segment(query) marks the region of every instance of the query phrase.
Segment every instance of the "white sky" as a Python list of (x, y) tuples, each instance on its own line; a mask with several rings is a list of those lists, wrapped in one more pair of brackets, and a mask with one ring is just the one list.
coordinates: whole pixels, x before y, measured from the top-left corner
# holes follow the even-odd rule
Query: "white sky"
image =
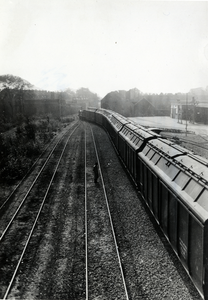
[(191, 1), (162, 1), (116, 0), (0, 0), (0, 75), (9, 74), (22, 77), (40, 88), (51, 90), (67, 88), (75, 89), (85, 87), (103, 97), (110, 91), (122, 89), (127, 90), (136, 87), (143, 92), (157, 93), (176, 92), (188, 92), (191, 88), (208, 86), (208, 2)]

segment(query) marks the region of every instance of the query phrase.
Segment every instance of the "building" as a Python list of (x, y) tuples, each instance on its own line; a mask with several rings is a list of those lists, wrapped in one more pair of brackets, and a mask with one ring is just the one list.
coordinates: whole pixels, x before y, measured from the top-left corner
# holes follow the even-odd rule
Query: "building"
[(180, 99), (182, 100), (173, 101), (171, 104), (171, 112), (170, 114), (171, 118), (178, 119), (179, 124), (182, 120), (186, 120), (190, 122), (191, 123), (195, 123), (208, 124), (208, 101), (197, 101), (193, 96), (190, 100), (188, 96), (187, 95), (187, 99)]

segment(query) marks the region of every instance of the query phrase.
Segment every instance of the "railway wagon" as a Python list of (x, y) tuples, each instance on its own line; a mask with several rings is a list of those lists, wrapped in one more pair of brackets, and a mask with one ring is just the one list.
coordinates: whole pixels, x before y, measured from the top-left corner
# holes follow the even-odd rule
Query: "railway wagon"
[(123, 161), (128, 165), (127, 162), (127, 145), (130, 144), (131, 146), (132, 139), (133, 141), (136, 137), (136, 133), (134, 132), (137, 128), (134, 124), (128, 123), (126, 124), (125, 124), (119, 133), (118, 151)]
[(136, 171), (136, 167), (137, 153), (143, 149), (147, 141), (151, 139), (157, 138), (157, 135), (153, 133), (147, 131), (143, 128), (130, 123), (124, 125), (122, 129), (119, 133), (119, 142), (118, 147), (119, 153), (123, 161), (127, 167), (131, 175), (133, 176), (133, 177), (135, 181), (137, 176)]
[(104, 127), (105, 129), (107, 125), (107, 122), (111, 119), (113, 112), (100, 108), (96, 110), (95, 117), (95, 122), (100, 125)]
[(101, 126), (103, 126), (103, 120), (105, 117), (102, 112), (103, 111), (101, 111), (98, 109), (97, 108), (95, 115), (95, 123)]
[(102, 126), (103, 126), (106, 131), (109, 125), (109, 123), (111, 119), (113, 112), (106, 110), (102, 110), (103, 118), (103, 122)]
[(95, 117), (95, 113), (97, 109), (98, 108), (88, 108), (87, 110), (83, 110), (82, 113), (82, 119), (88, 121), (96, 123)]
[[(165, 172), (165, 177), (169, 175), (172, 180), (176, 174), (175, 174), (171, 168), (168, 168), (168, 163), (174, 158), (172, 157), (180, 156), (184, 155), (184, 152), (177, 149), (171, 147), (171, 144), (165, 142), (161, 139), (157, 139), (153, 140), (150, 140), (145, 146), (142, 152), (138, 154), (136, 164), (137, 162), (136, 171), (136, 182), (140, 192), (144, 199), (146, 203), (149, 207), (157, 221), (159, 221), (159, 214), (158, 207), (159, 209), (158, 200), (158, 184), (156, 180), (156, 175), (154, 171), (154, 167), (152, 168), (152, 164), (150, 167), (147, 163), (151, 160), (153, 165), (155, 166), (162, 158), (167, 160), (165, 165), (166, 167)], [(161, 178), (165, 179), (162, 174)], [(154, 199), (152, 198), (154, 194)]]
[[(137, 132), (144, 146), (136, 154), (135, 160), (127, 156), (135, 155), (137, 149), (126, 136), (122, 133), (123, 146), (132, 150), (124, 150), (129, 153), (122, 152), (126, 160), (131, 162), (127, 167), (131, 169), (133, 164), (133, 169), (129, 170), (133, 177), (145, 202), (166, 236), (175, 252), (198, 290), (204, 299), (208, 300), (208, 161), (197, 156), (177, 145), (167, 140), (163, 140), (159, 135), (154, 138), (147, 140), (144, 144), (145, 135), (142, 136), (143, 132), (139, 126)], [(131, 122), (122, 117), (120, 119), (117, 113), (106, 122), (106, 130), (108, 130), (117, 149), (122, 146), (121, 139), (121, 132), (127, 124)], [(115, 120), (119, 120), (118, 126)], [(115, 138), (119, 136), (120, 140)]]
[(109, 118), (107, 123), (106, 124), (106, 129), (111, 137), (113, 142), (117, 149), (118, 151), (118, 146), (119, 138), (118, 134), (121, 129), (122, 131), (123, 126), (128, 123), (130, 122), (125, 118), (119, 115), (113, 114), (112, 114), (110, 118)]
[(141, 153), (138, 153), (138, 169), (140, 169), (140, 179), (141, 193), (144, 199), (179, 258), (201, 295), (208, 299), (208, 241), (207, 237), (208, 231), (207, 225), (208, 219), (208, 183), (206, 179), (208, 176), (208, 162), (205, 163), (200, 159), (195, 156), (182, 151), (176, 147), (166, 144), (158, 139), (149, 142)]

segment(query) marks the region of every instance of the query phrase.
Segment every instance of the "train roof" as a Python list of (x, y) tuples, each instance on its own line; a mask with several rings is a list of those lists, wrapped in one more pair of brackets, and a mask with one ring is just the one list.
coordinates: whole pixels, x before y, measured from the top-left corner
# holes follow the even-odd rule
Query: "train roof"
[(94, 112), (99, 108), (93, 107), (88, 107), (87, 110), (90, 111)]
[(124, 125), (129, 122), (126, 118), (119, 115), (112, 114), (110, 118), (108, 118), (110, 122), (114, 128), (115, 129), (118, 131), (120, 131), (123, 126)]
[(102, 113), (107, 115), (111, 115), (110, 114), (112, 115), (114, 112), (113, 111), (101, 108), (98, 108), (96, 112)]
[[(182, 168), (184, 174), (183, 177), (187, 176), (188, 174), (189, 178), (189, 182), (184, 186), (182, 193), (186, 194), (193, 199), (194, 199), (194, 203), (193, 205), (198, 208), (202, 208), (208, 212), (208, 163), (205, 159), (201, 159), (200, 160), (198, 156), (191, 155), (193, 156), (188, 155), (187, 156), (175, 158), (175, 160)], [(179, 181), (182, 179), (178, 178), (177, 180)]]
[(143, 161), (147, 164), (154, 174), (161, 178), (162, 182), (167, 185), (172, 192), (180, 197), (181, 201), (195, 214), (200, 221), (204, 222), (208, 220), (208, 168), (207, 164), (204, 160), (200, 161), (198, 157), (196, 158), (192, 155), (184, 153), (159, 140), (151, 140), (143, 151), (138, 154)]
[(184, 152), (186, 153), (183, 148), (179, 148), (173, 143), (165, 139), (160, 138), (158, 139), (154, 139), (149, 141), (145, 149), (144, 148), (145, 153), (149, 156), (156, 154), (161, 155), (166, 157), (171, 158), (184, 154)]
[(196, 158), (193, 154), (193, 156), (187, 155), (188, 156), (174, 158), (176, 159), (175, 160), (185, 171), (190, 173), (198, 179), (196, 180), (199, 180), (203, 182), (208, 185), (208, 161), (202, 160), (200, 161), (196, 155)]
[(138, 128), (136, 125), (130, 122), (128, 122), (125, 126), (126, 130), (127, 128), (128, 130), (133, 132), (134, 131)]
[(146, 142), (147, 141), (153, 138), (156, 138), (156, 136), (152, 134), (153, 133), (147, 131), (142, 127), (140, 127), (131, 123), (127, 123), (129, 124), (125, 124), (122, 129), (119, 133), (120, 136), (127, 141), (128, 141), (129, 145), (136, 151), (143, 149), (144, 146)]
[(112, 113), (110, 111), (103, 109), (100, 108), (96, 110), (96, 113), (101, 114), (108, 118), (111, 117)]

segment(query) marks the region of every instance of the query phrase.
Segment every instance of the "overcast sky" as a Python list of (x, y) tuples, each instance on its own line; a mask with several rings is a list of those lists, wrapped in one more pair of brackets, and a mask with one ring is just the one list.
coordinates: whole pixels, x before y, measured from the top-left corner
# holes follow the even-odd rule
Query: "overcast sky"
[(10, 74), (22, 77), (38, 87), (49, 90), (57, 90), (66, 88), (77, 89), (81, 87), (85, 87), (103, 97), (110, 91), (122, 89), (127, 90), (135, 87), (144, 92), (156, 93), (177, 92), (188, 92), (191, 88), (208, 86), (208, 2), (191, 1), (162, 1), (116, 0), (0, 0), (0, 75)]

